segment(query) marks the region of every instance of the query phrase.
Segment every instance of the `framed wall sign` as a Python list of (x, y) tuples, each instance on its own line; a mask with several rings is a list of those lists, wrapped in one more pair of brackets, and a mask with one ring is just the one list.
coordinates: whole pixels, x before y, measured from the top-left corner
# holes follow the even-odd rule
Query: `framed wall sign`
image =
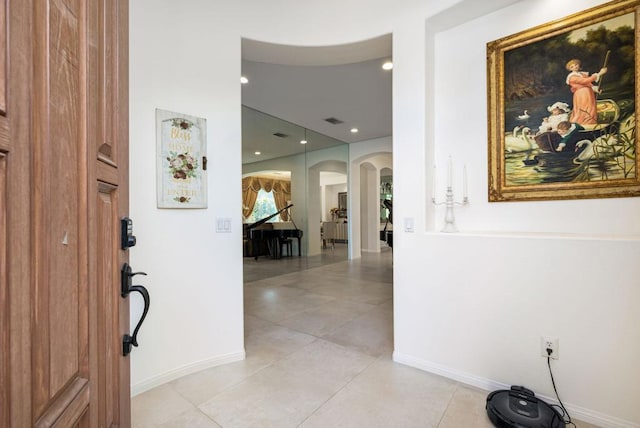
[(157, 208), (207, 208), (206, 150), (206, 119), (168, 111), (156, 109), (157, 167)]
[(637, 44), (640, 36), (638, 28), (640, 0), (618, 0), (491, 42), (487, 44), (489, 156), (489, 201), (544, 200), (640, 196), (639, 157), (636, 141), (636, 108), (640, 93), (638, 65), (640, 56)]

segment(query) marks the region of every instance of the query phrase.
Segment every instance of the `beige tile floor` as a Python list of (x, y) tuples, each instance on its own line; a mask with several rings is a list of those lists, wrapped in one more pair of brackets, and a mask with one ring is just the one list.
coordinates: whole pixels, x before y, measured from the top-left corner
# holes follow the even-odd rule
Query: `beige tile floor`
[[(346, 262), (346, 245), (338, 245), (335, 250), (328, 250), (314, 259), (245, 259), (245, 360), (209, 369), (178, 379), (132, 398), (132, 421), (134, 427), (187, 427), (192, 428), (231, 427), (352, 427), (383, 428), (438, 427), (442, 428), (491, 427), (484, 408), (487, 393), (429, 373), (395, 363), (391, 359), (393, 347), (392, 262), (389, 248), (379, 254), (365, 254), (361, 260)], [(578, 423), (578, 427), (586, 428), (592, 425)]]

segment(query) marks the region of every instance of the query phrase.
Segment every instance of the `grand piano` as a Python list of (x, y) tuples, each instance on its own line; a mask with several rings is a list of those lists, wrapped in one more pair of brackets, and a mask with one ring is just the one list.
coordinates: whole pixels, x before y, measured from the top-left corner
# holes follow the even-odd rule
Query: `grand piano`
[[(253, 257), (257, 260), (260, 255), (268, 255), (272, 258), (277, 259), (281, 258), (283, 244), (290, 244), (291, 239), (297, 239), (298, 247), (298, 256), (301, 256), (301, 240), (304, 232), (296, 227), (295, 222), (286, 222), (285, 226), (279, 223), (266, 223), (271, 219), (287, 209), (291, 208), (294, 204), (291, 204), (286, 207), (268, 216), (253, 223), (244, 225), (244, 240), (243, 253), (245, 257)], [(291, 256), (291, 245), (288, 245), (289, 251), (289, 256)]]

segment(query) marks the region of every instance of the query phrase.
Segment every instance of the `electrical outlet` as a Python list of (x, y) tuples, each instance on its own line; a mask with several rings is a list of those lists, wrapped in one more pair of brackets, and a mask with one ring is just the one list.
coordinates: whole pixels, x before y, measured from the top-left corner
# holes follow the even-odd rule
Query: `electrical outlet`
[[(541, 356), (545, 357), (550, 356), (553, 359), (559, 359), (559, 340), (557, 337), (541, 336)], [(547, 349), (551, 349), (551, 354), (549, 355)]]

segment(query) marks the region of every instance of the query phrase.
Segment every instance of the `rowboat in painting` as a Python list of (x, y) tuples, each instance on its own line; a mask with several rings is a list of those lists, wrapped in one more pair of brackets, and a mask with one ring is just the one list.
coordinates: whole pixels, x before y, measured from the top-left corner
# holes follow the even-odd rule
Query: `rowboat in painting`
[[(576, 150), (576, 144), (581, 141), (587, 140), (592, 142), (596, 139), (614, 133), (618, 130), (618, 121), (620, 117), (620, 108), (614, 100), (609, 99), (597, 100), (597, 124), (589, 125), (576, 125), (578, 128), (573, 136), (564, 140), (565, 145), (562, 150), (564, 152)], [(536, 135), (534, 139), (538, 149), (544, 152), (555, 153), (559, 152), (560, 141), (564, 138), (555, 131), (551, 132), (546, 132)]]

